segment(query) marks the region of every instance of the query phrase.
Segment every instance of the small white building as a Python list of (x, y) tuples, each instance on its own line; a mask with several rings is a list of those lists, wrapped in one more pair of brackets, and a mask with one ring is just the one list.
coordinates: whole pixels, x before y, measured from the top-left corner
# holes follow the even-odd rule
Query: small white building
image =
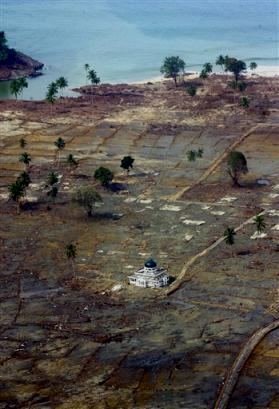
[(135, 285), (141, 287), (162, 287), (168, 285), (170, 278), (166, 270), (162, 268), (158, 268), (156, 262), (152, 259), (148, 259), (145, 263), (143, 268), (137, 271), (132, 275), (128, 276), (130, 284)]

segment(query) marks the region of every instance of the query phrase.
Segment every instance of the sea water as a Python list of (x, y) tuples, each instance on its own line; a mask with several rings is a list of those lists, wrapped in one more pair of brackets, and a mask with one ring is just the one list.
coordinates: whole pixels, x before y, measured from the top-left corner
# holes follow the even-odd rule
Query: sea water
[[(29, 86), (22, 97), (26, 99), (37, 99), (44, 98), (48, 84), (60, 76), (65, 76), (69, 82), (69, 89), (86, 83), (84, 66), (85, 62), (97, 71), (102, 81), (114, 83), (139, 81), (160, 75), (160, 67), (165, 56), (178, 55), (185, 60), (187, 71), (199, 71), (204, 62), (214, 62), (219, 54), (227, 54), (248, 61), (256, 61), (258, 65), (271, 66), (278, 65), (278, 34), (279, 4), (278, 0), (0, 0), (0, 30), (5, 30), (9, 45), (46, 64), (43, 76), (29, 80)], [(0, 98), (9, 97), (9, 83), (1, 83), (0, 88)]]

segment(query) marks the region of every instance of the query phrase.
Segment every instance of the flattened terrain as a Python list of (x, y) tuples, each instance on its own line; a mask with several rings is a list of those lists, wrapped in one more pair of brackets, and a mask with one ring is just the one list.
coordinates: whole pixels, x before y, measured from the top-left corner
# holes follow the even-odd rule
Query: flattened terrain
[[(259, 328), (279, 316), (278, 281), (279, 210), (278, 83), (276, 79), (252, 80), (247, 92), (253, 103), (247, 112), (238, 105), (238, 95), (227, 89), (223, 79), (216, 77), (201, 85), (197, 97), (191, 99), (182, 88), (175, 90), (168, 85), (140, 86), (110, 99), (96, 95), (93, 105), (87, 97), (59, 102), (51, 116), (49, 108), (41, 103), (8, 103), (5, 109), (1, 105), (0, 208), (0, 261), (1, 265), (0, 308), (1, 314), (0, 377), (3, 385), (0, 391), (0, 408), (97, 408), (213, 408), (224, 377), (244, 342)], [(274, 331), (258, 347), (244, 369), (230, 403), (230, 408), (275, 407), (278, 403), (278, 332)], [(169, 270), (178, 289), (169, 296), (166, 290), (139, 289), (128, 285), (127, 276), (151, 256)], [(26, 194), (30, 204), (17, 216), (14, 204), (7, 201), (7, 187), (24, 167), (18, 160), (21, 151), (18, 141), (22, 136), (28, 141), (25, 149), (32, 157), (30, 171), (32, 183)], [(104, 199), (91, 219), (71, 204), (71, 193), (80, 185), (94, 185)], [(232, 188), (226, 172), (226, 154), (233, 148), (242, 151), (247, 158), (249, 170), (240, 189)], [(114, 192), (101, 189), (92, 176), (98, 166), (109, 167), (114, 173)], [(56, 204), (49, 203), (45, 188), (46, 177), (52, 169), (62, 175)], [(265, 212), (265, 239), (252, 239), (256, 226), (247, 222), (261, 211)], [(76, 242), (78, 250), (74, 276), (64, 253), (64, 245), (71, 241)], [(220, 239), (227, 226), (238, 227), (235, 246), (229, 247)], [(121, 158), (130, 153), (135, 159), (135, 167), (128, 177), (119, 166)], [(68, 169), (64, 159), (70, 152), (80, 161), (76, 170)], [(59, 161), (54, 142), (60, 135), (67, 143)], [(188, 162), (187, 151), (203, 149), (203, 158)]]

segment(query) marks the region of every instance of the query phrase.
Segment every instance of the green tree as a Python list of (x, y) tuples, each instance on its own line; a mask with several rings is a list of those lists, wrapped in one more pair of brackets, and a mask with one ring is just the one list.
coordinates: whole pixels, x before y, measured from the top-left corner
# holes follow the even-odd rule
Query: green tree
[(207, 74), (208, 74), (212, 73), (213, 69), (213, 67), (211, 63), (208, 62), (204, 64), (203, 67), (203, 71)]
[(93, 104), (93, 87), (94, 85), (98, 85), (100, 82), (101, 81), (96, 72), (94, 69), (88, 70), (87, 77), (91, 83), (91, 101)]
[(241, 81), (239, 82), (238, 83), (238, 89), (241, 93), (242, 92), (247, 88), (247, 84), (245, 82)]
[(196, 152), (192, 150), (191, 150), (187, 152), (187, 155), (188, 161), (195, 161), (196, 159)]
[(235, 77), (235, 81), (237, 82), (241, 73), (246, 70), (246, 63), (241, 60), (237, 60), (237, 59), (232, 57), (226, 56), (225, 59), (225, 71), (228, 72), (228, 71), (233, 73)]
[(208, 74), (203, 68), (199, 76), (199, 78), (203, 79), (207, 79), (208, 78)]
[(195, 96), (197, 91), (197, 87), (193, 85), (191, 85), (186, 88), (186, 89), (189, 95), (193, 97), (194, 96)]
[(64, 140), (62, 139), (64, 138), (59, 137), (54, 143), (58, 150), (58, 165), (60, 162), (60, 152), (64, 149), (66, 144)]
[(104, 187), (108, 187), (110, 182), (112, 181), (114, 176), (112, 172), (108, 169), (104, 167), (100, 167), (95, 171), (94, 176), (94, 177), (97, 181), (98, 179)]
[(15, 97), (17, 101), (18, 96), (23, 92), (24, 88), (26, 88), (28, 87), (28, 83), (26, 79), (27, 78), (18, 78), (20, 79), (15, 79), (11, 81), (10, 86), (10, 90), (11, 94), (15, 96)]
[(0, 31), (0, 63), (6, 61), (8, 57), (9, 53), (9, 50), (5, 33), (4, 31)]
[(240, 103), (241, 101), (241, 106), (244, 108), (248, 108), (250, 104), (250, 101), (248, 97), (244, 96), (242, 97)]
[(49, 196), (52, 200), (53, 204), (54, 203), (59, 191), (57, 186), (53, 185), (52, 185), (50, 190), (47, 192), (47, 196)]
[(223, 70), (224, 70), (225, 58), (223, 55), (219, 55), (216, 60), (215, 64), (218, 65), (220, 65), (222, 69)]
[(226, 243), (228, 245), (233, 245), (235, 243), (235, 239), (234, 238), (236, 234), (235, 230), (234, 229), (234, 228), (227, 227), (224, 233), (225, 244)]
[(72, 243), (68, 243), (65, 247), (65, 253), (67, 258), (71, 263), (71, 264), (73, 275), (75, 275), (75, 271), (74, 264), (76, 257), (77, 253), (77, 249), (76, 245)]
[(25, 138), (24, 140), (23, 136), (19, 141), (20, 147), (23, 148), (27, 145), (27, 142)]
[(15, 180), (17, 181), (8, 186), (9, 194), (9, 198), (17, 203), (17, 211), (18, 215), (20, 212), (21, 202), (22, 196), (23, 198), (25, 194), (25, 190), (23, 185), (20, 180)]
[(25, 167), (25, 170), (27, 170), (31, 161), (31, 158), (29, 154), (25, 152), (20, 155), (19, 160), (20, 162), (24, 163)]
[(84, 66), (85, 71), (86, 75), (86, 86), (87, 84), (88, 76), (89, 68), (90, 70), (90, 66), (87, 62)]
[(28, 172), (24, 171), (23, 173), (22, 171), (17, 179), (18, 183), (19, 181), (23, 187), (25, 191), (27, 187), (28, 187), (31, 182), (30, 176)]
[(67, 158), (67, 162), (70, 167), (74, 167), (78, 166), (78, 161), (74, 158), (73, 154), (69, 154)]
[(54, 185), (58, 183), (59, 177), (58, 179), (58, 175), (57, 173), (52, 171), (48, 175), (47, 181), (47, 185), (53, 186)]
[(66, 78), (62, 76), (60, 77), (56, 80), (56, 84), (59, 90), (60, 89), (62, 93), (62, 97), (63, 95), (63, 90), (68, 86), (68, 82)]
[(178, 56), (172, 56), (170, 57), (166, 57), (161, 67), (160, 71), (164, 76), (166, 78), (171, 78), (175, 81), (175, 86), (177, 86), (177, 80), (178, 76), (182, 73), (184, 73), (186, 63)]
[(56, 82), (52, 82), (48, 85), (47, 90), (46, 97), (46, 101), (50, 103), (51, 105), (51, 112), (53, 112), (53, 105), (56, 100), (57, 100), (58, 88), (57, 84)]
[(120, 167), (127, 171), (127, 175), (129, 173), (130, 169), (132, 169), (133, 168), (134, 158), (132, 158), (132, 157), (128, 155), (129, 156), (124, 156), (122, 160), (121, 161)]
[(203, 149), (199, 148), (197, 152), (196, 151), (196, 155), (198, 158), (202, 158), (203, 156), (203, 151), (204, 153)]
[(89, 187), (82, 187), (75, 192), (73, 196), (73, 202), (77, 204), (85, 209), (88, 217), (91, 217), (93, 212), (93, 208), (97, 202), (101, 202), (102, 200), (101, 196), (93, 188)]
[(250, 70), (253, 70), (257, 68), (257, 63), (255, 62), (251, 62), (249, 66)]
[(239, 179), (241, 174), (245, 174), (248, 173), (247, 161), (243, 153), (241, 152), (235, 151), (231, 151), (228, 157), (227, 167), (228, 173), (232, 180), (234, 186), (240, 186), (239, 183)]
[(263, 232), (266, 227), (266, 224), (264, 219), (264, 215), (258, 214), (253, 220), (254, 224), (256, 225), (257, 233), (259, 234)]

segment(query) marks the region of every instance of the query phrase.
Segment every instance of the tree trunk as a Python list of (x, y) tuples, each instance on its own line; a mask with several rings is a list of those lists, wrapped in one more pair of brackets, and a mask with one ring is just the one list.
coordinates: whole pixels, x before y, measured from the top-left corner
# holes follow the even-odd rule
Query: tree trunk
[(174, 78), (173, 77), (175, 84), (176, 88), (177, 86), (177, 77), (175, 75)]
[(92, 209), (87, 209), (87, 215), (88, 217), (92, 217)]

